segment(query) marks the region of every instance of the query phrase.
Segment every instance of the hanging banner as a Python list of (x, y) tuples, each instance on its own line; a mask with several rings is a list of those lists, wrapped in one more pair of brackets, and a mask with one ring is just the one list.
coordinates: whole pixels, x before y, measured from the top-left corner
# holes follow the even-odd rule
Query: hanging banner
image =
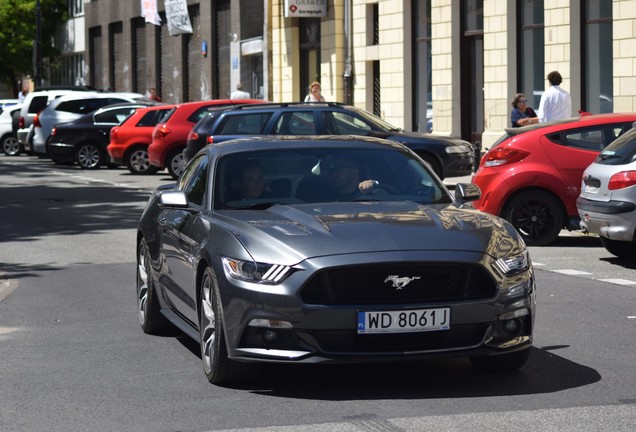
[(157, 0), (141, 0), (141, 15), (145, 20), (146, 23), (150, 23), (159, 26), (161, 25), (161, 19), (158, 13), (157, 8)]
[(166, 15), (169, 34), (172, 36), (183, 34), (193, 33), (193, 29), (191, 23), (188, 12), (187, 4), (187, 0), (164, 0), (164, 3)]
[(285, 0), (285, 17), (308, 17), (312, 18), (317, 17), (325, 17), (327, 14), (327, 0)]

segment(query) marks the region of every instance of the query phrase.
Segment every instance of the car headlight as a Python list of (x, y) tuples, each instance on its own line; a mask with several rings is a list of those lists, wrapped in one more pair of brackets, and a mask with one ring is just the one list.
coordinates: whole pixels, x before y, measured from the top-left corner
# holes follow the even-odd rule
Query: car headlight
[(452, 154), (463, 153), (468, 153), (472, 152), (472, 148), (466, 145), (456, 145), (452, 146), (447, 146), (445, 149), (446, 153)]
[(494, 267), (502, 276), (507, 277), (513, 276), (524, 272), (529, 269), (529, 262), (528, 251), (524, 250), (523, 252), (517, 255), (508, 257), (500, 258), (495, 261), (493, 265)]
[(226, 257), (222, 257), (223, 266), (227, 275), (233, 278), (250, 282), (260, 283), (275, 284), (280, 283), (289, 273), (292, 267), (277, 264), (259, 263), (252, 261), (241, 260)]

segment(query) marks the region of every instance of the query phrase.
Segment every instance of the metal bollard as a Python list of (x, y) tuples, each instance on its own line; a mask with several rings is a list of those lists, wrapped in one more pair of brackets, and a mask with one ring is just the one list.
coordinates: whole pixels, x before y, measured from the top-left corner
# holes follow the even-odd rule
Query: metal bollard
[(482, 147), (480, 141), (477, 141), (473, 143), (474, 155), (474, 161), (473, 172), (477, 171), (479, 167), (481, 158), (481, 151)]

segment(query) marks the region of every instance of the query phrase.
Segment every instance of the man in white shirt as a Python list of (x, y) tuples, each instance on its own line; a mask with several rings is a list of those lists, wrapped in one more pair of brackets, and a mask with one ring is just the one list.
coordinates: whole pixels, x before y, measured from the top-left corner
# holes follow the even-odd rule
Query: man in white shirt
[(551, 121), (568, 119), (572, 117), (571, 98), (569, 93), (560, 87), (562, 81), (562, 77), (558, 71), (553, 71), (548, 74), (547, 78), (551, 85), (549, 89), (542, 94), (539, 107), (537, 111), (539, 122), (543, 123)]
[(230, 99), (249, 99), (251, 95), (247, 92), (243, 91), (243, 87), (241, 82), (236, 85), (236, 91), (232, 92), (230, 96)]

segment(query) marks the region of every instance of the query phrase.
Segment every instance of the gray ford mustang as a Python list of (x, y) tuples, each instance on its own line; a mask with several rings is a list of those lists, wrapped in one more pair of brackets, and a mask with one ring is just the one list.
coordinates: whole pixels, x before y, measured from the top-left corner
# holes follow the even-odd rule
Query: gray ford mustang
[(265, 137), (236, 140), (207, 146), (193, 157), (176, 184), (159, 187), (150, 198), (139, 223), (137, 239), (137, 299), (140, 324), (145, 333), (159, 334), (172, 324), (200, 343), (204, 372), (211, 383), (227, 383), (252, 377), (260, 362), (299, 363), (414, 360), (438, 356), (468, 357), (475, 368), (490, 370), (513, 370), (525, 365), (530, 352), (535, 311), (535, 277), (525, 244), (512, 226), (503, 219), (474, 210), (465, 204), (480, 197), (477, 186), (459, 183), (453, 197), (423, 161), (403, 145), (379, 138), (341, 137)]

